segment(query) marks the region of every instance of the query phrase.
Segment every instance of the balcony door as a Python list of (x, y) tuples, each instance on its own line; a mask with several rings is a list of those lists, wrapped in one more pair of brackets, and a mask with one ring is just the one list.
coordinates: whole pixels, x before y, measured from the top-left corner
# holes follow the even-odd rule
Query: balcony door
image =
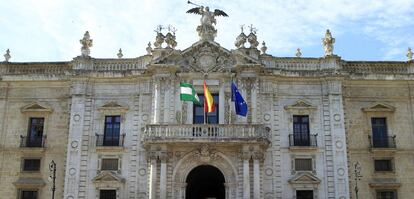
[(119, 115), (117, 116), (106, 116), (105, 119), (105, 125), (103, 141), (103, 146), (118, 146), (120, 142), (120, 117)]
[(29, 130), (26, 141), (26, 146), (29, 147), (41, 147), (42, 145), (42, 141), (44, 129), (44, 118), (30, 118), (29, 125)]
[(294, 115), (293, 118), (293, 132), (294, 146), (310, 146), (310, 140), (309, 121), (309, 116), (307, 115)]
[(372, 139), (374, 147), (388, 147), (388, 136), (387, 129), (386, 118), (371, 118), (372, 131), (373, 141)]
[[(219, 122), (219, 105), (218, 107), (219, 101), (219, 95), (217, 94), (212, 94), (214, 101), (215, 107), (215, 111), (210, 113), (205, 113), (204, 110), (204, 95), (199, 95), (199, 100), (200, 98), (201, 105), (194, 104), (193, 109), (193, 124), (205, 124), (203, 123), (210, 124), (218, 124)], [(206, 118), (205, 122), (204, 119), (204, 118)]]

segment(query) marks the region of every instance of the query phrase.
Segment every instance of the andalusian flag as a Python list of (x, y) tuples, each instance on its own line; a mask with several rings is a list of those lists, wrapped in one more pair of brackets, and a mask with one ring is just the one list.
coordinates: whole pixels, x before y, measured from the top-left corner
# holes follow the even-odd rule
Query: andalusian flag
[(208, 113), (210, 112), (214, 112), (215, 110), (214, 100), (213, 97), (208, 89), (207, 84), (206, 86), (206, 81), (204, 81), (204, 98), (205, 96), (204, 103), (204, 111)]
[(180, 99), (183, 101), (192, 101), (192, 102), (197, 104), (201, 104), (197, 94), (192, 84), (186, 83), (181, 82), (180, 85)]

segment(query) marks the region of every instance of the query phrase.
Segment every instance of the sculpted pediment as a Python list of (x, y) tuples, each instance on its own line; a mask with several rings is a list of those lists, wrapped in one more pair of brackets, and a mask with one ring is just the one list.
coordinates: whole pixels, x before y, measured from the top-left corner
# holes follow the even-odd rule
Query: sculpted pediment
[(34, 103), (31, 103), (27, 105), (22, 107), (21, 110), (22, 113), (31, 112), (44, 112), (49, 113), (53, 112), (53, 109), (47, 106), (43, 105), (41, 105), (41, 104), (37, 102), (32, 102)]
[(157, 64), (178, 65), (183, 72), (203, 72), (201, 73), (218, 72), (227, 71), (231, 70), (234, 65), (239, 64), (260, 64), (258, 61), (251, 58), (242, 53), (235, 51), (230, 51), (222, 47), (217, 43), (213, 41), (200, 41), (195, 43), (190, 47), (182, 51), (174, 50), (171, 51), (166, 55), (153, 62)]
[(92, 179), (92, 182), (96, 183), (115, 182), (120, 183), (124, 183), (125, 181), (125, 179), (119, 176), (113, 172), (111, 171), (101, 171), (96, 177)]
[(295, 109), (316, 109), (317, 107), (308, 102), (304, 100), (299, 100), (294, 103), (295, 104), (288, 105), (284, 107), (286, 110)]
[(289, 180), (289, 183), (294, 184), (318, 184), (322, 181), (314, 175), (310, 173), (306, 172), (302, 172), (304, 173), (299, 173), (295, 176)]
[(367, 107), (363, 108), (362, 107), (362, 111), (369, 112), (393, 112), (395, 111), (395, 107), (392, 106), (385, 103), (377, 102), (375, 103), (374, 103)]
[(129, 109), (127, 108), (129, 107), (123, 106), (114, 101), (111, 101), (106, 103), (97, 109), (100, 111), (114, 111), (125, 112)]

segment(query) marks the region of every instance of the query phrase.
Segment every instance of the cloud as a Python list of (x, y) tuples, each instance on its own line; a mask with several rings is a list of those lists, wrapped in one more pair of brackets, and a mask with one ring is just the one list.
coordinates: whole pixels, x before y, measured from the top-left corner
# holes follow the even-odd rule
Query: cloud
[[(0, 7), (9, 8), (0, 13), (0, 24), (2, 28), (1, 34), (0, 50), (11, 48), (12, 54), (12, 61), (34, 61), (69, 60), (80, 54), (80, 47), (79, 40), (88, 29), (94, 42), (91, 55), (104, 58), (115, 57), (119, 48), (123, 49), (125, 57), (135, 57), (145, 54), (145, 49), (149, 41), (153, 42), (155, 37), (154, 28), (160, 24), (164, 25), (173, 24), (177, 29), (177, 48), (184, 49), (199, 39), (195, 30), (199, 22), (200, 16), (184, 13), (193, 6), (187, 4), (185, 0), (145, 0), (141, 1), (129, 0), (118, 1), (112, 0), (105, 1), (93, 0), (89, 1), (75, 0), (50, 1), (27, 0), (9, 1), (0, 1)], [(414, 30), (414, 13), (411, 9), (414, 5), (414, 0), (360, 0), (356, 1), (344, 0), (316, 0), (312, 1), (304, 0), (263, 0), (259, 1), (243, 0), (207, 0), (202, 3), (211, 7), (221, 9), (231, 16), (227, 18), (221, 17), (217, 18), (218, 35), (216, 41), (226, 48), (234, 48), (234, 40), (240, 32), (239, 25), (243, 24), (247, 25), (252, 24), (259, 29), (258, 34), (259, 41), (265, 40), (268, 47), (268, 52), (276, 56), (293, 56), (297, 47), (309, 49), (306, 53), (312, 56), (322, 56), (321, 39), (324, 35), (325, 29), (329, 28), (337, 39), (349, 37), (350, 33), (356, 33), (376, 41), (383, 47), (376, 52), (370, 52), (360, 55), (349, 55), (349, 59), (370, 59), (375, 54), (380, 54), (379, 59), (402, 59), (408, 46), (414, 46), (413, 34)]]

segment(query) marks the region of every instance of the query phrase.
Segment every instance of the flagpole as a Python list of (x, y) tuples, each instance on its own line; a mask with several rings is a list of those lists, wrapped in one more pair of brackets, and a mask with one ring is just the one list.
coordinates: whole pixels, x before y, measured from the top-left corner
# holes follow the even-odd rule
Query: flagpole
[(232, 72), (230, 75), (231, 82), (230, 89), (230, 96), (229, 111), (229, 118), (228, 120), (230, 125), (232, 122), (231, 120), (232, 116), (232, 112), (231, 108), (232, 104), (231, 106), (232, 102), (231, 100), (232, 98), (232, 93), (233, 95), (232, 90), (232, 84), (234, 80), (234, 75)]

